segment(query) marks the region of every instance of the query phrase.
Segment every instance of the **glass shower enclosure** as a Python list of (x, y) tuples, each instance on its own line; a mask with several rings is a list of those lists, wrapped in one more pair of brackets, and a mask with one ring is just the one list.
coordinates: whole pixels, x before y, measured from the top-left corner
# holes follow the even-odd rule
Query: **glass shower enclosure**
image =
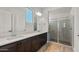
[(64, 17), (62, 18), (58, 18), (54, 20), (53, 19), (49, 20), (49, 40), (51, 41), (58, 42), (63, 44), (70, 45), (71, 47), (72, 43), (73, 37), (72, 39), (73, 35), (73, 19), (70, 17)]

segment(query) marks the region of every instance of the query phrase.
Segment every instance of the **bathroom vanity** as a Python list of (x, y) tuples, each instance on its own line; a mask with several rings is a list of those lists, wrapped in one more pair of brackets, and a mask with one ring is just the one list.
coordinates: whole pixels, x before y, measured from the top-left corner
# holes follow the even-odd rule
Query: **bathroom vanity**
[(45, 33), (31, 33), (33, 34), (29, 33), (31, 34), (24, 35), (24, 37), (13, 39), (4, 40), (1, 42), (0, 43), (0, 52), (35, 52), (39, 50), (47, 41), (47, 32), (43, 32)]

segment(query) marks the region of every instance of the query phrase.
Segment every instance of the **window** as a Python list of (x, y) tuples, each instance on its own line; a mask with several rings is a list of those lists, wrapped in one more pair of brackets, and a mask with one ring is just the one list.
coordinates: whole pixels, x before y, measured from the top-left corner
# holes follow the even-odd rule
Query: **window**
[(32, 16), (32, 10), (31, 9), (27, 9), (25, 15), (25, 19), (27, 23), (32, 23), (32, 18), (33, 14)]

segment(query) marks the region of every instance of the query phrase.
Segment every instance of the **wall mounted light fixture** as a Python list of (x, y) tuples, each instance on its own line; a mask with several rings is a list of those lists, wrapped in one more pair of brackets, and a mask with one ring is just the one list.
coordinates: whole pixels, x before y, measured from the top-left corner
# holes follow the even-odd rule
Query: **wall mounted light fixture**
[(42, 13), (38, 11), (39, 12), (36, 12), (37, 17), (38, 16), (42, 16)]

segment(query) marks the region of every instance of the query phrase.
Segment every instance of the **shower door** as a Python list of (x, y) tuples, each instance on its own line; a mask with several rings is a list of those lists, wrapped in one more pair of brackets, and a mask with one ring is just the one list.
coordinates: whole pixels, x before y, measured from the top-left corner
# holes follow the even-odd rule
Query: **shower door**
[(49, 37), (50, 41), (54, 41), (57, 42), (57, 20), (49, 20)]
[(59, 33), (59, 42), (67, 45), (72, 45), (72, 32), (73, 34), (72, 29), (72, 19), (71, 19), (67, 17), (68, 18), (63, 18), (58, 21), (59, 23), (59, 31), (58, 29)]
[(50, 41), (53, 41), (61, 43), (68, 45), (72, 45), (72, 36), (73, 32), (72, 28), (73, 22), (72, 21), (74, 20), (69, 18), (71, 17), (66, 17), (64, 18), (60, 18), (53, 20), (49, 20), (49, 35)]

